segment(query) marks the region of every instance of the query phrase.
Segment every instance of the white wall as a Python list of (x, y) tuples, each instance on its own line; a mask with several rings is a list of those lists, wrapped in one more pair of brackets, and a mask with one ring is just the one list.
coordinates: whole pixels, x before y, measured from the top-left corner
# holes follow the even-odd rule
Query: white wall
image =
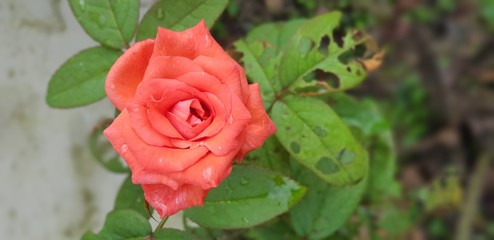
[[(0, 7), (0, 190), (0, 239), (78, 239), (86, 229), (99, 230), (106, 214), (112, 207), (116, 192), (124, 176), (110, 173), (101, 168), (92, 157), (86, 144), (87, 134), (99, 119), (112, 116), (113, 108), (106, 99), (88, 107), (66, 110), (49, 109), (46, 105), (44, 99), (48, 81), (56, 69), (68, 58), (84, 48), (97, 45), (84, 32), (71, 13), (67, 0), (0, 0)], [(153, 0), (141, 0), (143, 9), (149, 7)], [(166, 226), (179, 226), (179, 219), (172, 219)]]

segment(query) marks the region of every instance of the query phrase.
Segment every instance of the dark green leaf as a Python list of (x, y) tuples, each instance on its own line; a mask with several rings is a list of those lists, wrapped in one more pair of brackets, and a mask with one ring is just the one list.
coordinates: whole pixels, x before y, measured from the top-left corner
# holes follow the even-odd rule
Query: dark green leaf
[(108, 47), (119, 49), (127, 47), (135, 32), (139, 15), (139, 1), (131, 0), (69, 0), (69, 3), (75, 16), (86, 32), (95, 40)]
[(85, 50), (72, 57), (59, 68), (50, 80), (48, 87), (46, 99), (47, 103), (52, 107), (61, 108), (65, 108), (76, 107), (89, 104), (98, 101), (106, 96), (104, 86), (107, 73), (115, 61), (121, 55), (121, 51), (112, 50), (102, 47), (93, 47)]
[(182, 0), (178, 1), (174, 0), (162, 0), (155, 3), (145, 15), (140, 23), (136, 39), (139, 41), (149, 38), (155, 38), (158, 26), (177, 31), (181, 31), (196, 25), (201, 19), (205, 20), (207, 26), (211, 27), (227, 6), (229, 0)]
[(355, 209), (360, 201), (365, 190), (367, 179), (365, 178), (355, 185), (341, 187), (333, 186), (323, 181), (312, 172), (304, 168), (300, 168), (300, 171), (296, 177), (301, 183), (308, 187), (307, 193), (298, 204), (295, 205), (290, 212), (290, 216), (292, 224), (297, 233), (305, 239), (322, 239), (331, 235), (344, 224)]
[(271, 115), (278, 129), (276, 136), (287, 151), (300, 163), (311, 170), (328, 183), (341, 186), (351, 184), (358, 182), (367, 174), (368, 168), (368, 160), (366, 152), (352, 135), (350, 131), (334, 111), (325, 103), (317, 99), (307, 97), (289, 96), (275, 103), (272, 110)]
[(120, 160), (120, 156), (118, 154), (113, 148), (109, 141), (104, 137), (103, 132), (112, 122), (112, 120), (103, 120), (94, 128), (90, 135), (88, 140), (90, 149), (93, 155), (99, 163), (108, 170), (114, 172), (129, 172), (128, 168), (124, 162)]
[(150, 235), (152, 231), (151, 226), (146, 218), (134, 210), (130, 209), (123, 209), (119, 210), (115, 210), (107, 214), (107, 216), (103, 228), (100, 233), (96, 234), (90, 234), (86, 233), (84, 236), (89, 240), (96, 239), (120, 240), (131, 239), (144, 239), (143, 237)]
[(280, 214), (285, 212), (304, 195), (305, 189), (292, 180), (275, 173), (253, 167), (243, 166), (235, 166), (232, 171), (231, 175), (220, 184), (220, 186), (210, 191), (204, 203), (204, 207), (194, 207), (185, 211), (185, 216), (200, 225), (205, 227), (226, 229), (247, 228), (269, 220)]
[(371, 199), (376, 201), (388, 197), (398, 197), (400, 192), (399, 185), (395, 177), (396, 173), (396, 158), (393, 141), (389, 125), (382, 115), (375, 103), (369, 99), (359, 101), (347, 95), (342, 94), (331, 94), (330, 99), (331, 104), (336, 113), (341, 117), (343, 121), (351, 127), (355, 132), (359, 132), (369, 151), (369, 163), (370, 167), (369, 174), (369, 179), (368, 194)]
[(254, 228), (249, 229), (245, 235), (248, 239), (253, 240), (281, 240), (294, 239), (298, 239), (297, 235), (289, 225), (280, 219), (280, 220), (265, 224), (265, 225)]
[(148, 218), (151, 216), (147, 212), (145, 208), (145, 203), (144, 194), (142, 189), (140, 185), (133, 184), (130, 175), (125, 179), (117, 194), (114, 206), (114, 210), (125, 209), (134, 209), (144, 217)]
[(334, 33), (338, 26), (341, 18), (341, 12), (331, 12), (307, 21), (299, 30), (289, 43), (281, 59), (279, 70), (280, 81), (283, 87), (289, 87), (292, 89), (296, 89), (315, 86), (319, 86), (321, 82), (325, 82), (330, 90), (343, 90), (351, 88), (355, 86), (363, 80), (366, 75), (366, 71), (361, 64), (354, 60), (353, 55), (353, 49), (366, 39), (355, 40), (352, 33), (348, 33), (341, 38)]
[(265, 141), (261, 147), (251, 152), (245, 157), (245, 161), (253, 164), (257, 166), (281, 173), (286, 176), (290, 176), (289, 161), (288, 163), (289, 155), (287, 151), (286, 151), (275, 136), (272, 136)]
[(186, 232), (178, 230), (179, 229), (173, 229), (167, 228), (169, 229), (161, 229), (153, 233), (154, 240), (198, 240), (196, 237)]

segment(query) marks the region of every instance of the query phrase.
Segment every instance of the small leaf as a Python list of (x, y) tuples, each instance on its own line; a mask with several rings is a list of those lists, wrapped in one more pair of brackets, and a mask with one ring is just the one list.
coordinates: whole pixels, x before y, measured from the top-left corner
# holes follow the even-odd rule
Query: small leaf
[(356, 61), (353, 52), (357, 46), (365, 40), (365, 38), (356, 40), (351, 32), (343, 36), (339, 36), (336, 31), (339, 25), (341, 14), (340, 12), (330, 12), (307, 21), (299, 30), (292, 39), (284, 52), (278, 69), (282, 86), (294, 89), (316, 86), (324, 86), (325, 88), (333, 91), (338, 90), (345, 90), (354, 87), (364, 79), (367, 73), (362, 65)]
[(296, 177), (301, 183), (308, 187), (307, 193), (301, 201), (294, 206), (290, 213), (290, 218), (294, 228), (299, 235), (305, 239), (322, 239), (331, 235), (344, 224), (355, 209), (360, 201), (367, 185), (367, 178), (363, 179), (355, 185), (339, 187), (328, 184), (324, 182), (312, 172), (302, 167)]
[(116, 198), (114, 206), (114, 210), (125, 209), (131, 209), (135, 210), (139, 213), (146, 218), (149, 218), (151, 215), (147, 213), (145, 207), (145, 203), (144, 194), (142, 189), (140, 185), (134, 184), (132, 182), (130, 174), (124, 181), (119, 190)]
[(139, 26), (136, 40), (139, 41), (149, 38), (155, 38), (157, 32), (158, 26), (177, 31), (182, 31), (195, 25), (202, 19), (204, 19), (208, 27), (210, 28), (225, 9), (228, 3), (228, 0), (182, 0), (178, 1), (174, 0), (162, 0), (157, 2), (156, 2), (144, 16)]
[(221, 183), (219, 187), (211, 190), (207, 196), (204, 203), (204, 207), (194, 207), (185, 211), (185, 216), (201, 226), (212, 228), (230, 229), (241, 228), (247, 228), (269, 220), (285, 212), (304, 195), (306, 189), (291, 180), (275, 173), (253, 167), (241, 166), (234, 166), (231, 175)]
[(156, 240), (171, 240), (175, 239), (186, 240), (199, 240), (196, 237), (186, 232), (178, 230), (179, 229), (172, 229), (169, 228), (165, 229), (161, 229), (153, 233), (153, 239)]
[(74, 14), (81, 25), (88, 34), (95, 40), (99, 42), (103, 45), (112, 48), (121, 49), (127, 47), (135, 32), (139, 15), (139, 1), (105, 0), (69, 0), (69, 3)]
[(347, 127), (333, 110), (325, 103), (317, 99), (307, 97), (289, 96), (275, 103), (271, 112), (271, 116), (278, 129), (276, 136), (287, 151), (300, 163), (311, 170), (320, 177), (330, 184), (341, 186), (355, 183), (359, 181), (366, 175), (368, 168), (368, 164), (367, 153), (353, 136)]
[(90, 135), (88, 140), (90, 149), (93, 155), (100, 164), (108, 170), (112, 172), (125, 173), (130, 172), (127, 166), (124, 162), (120, 160), (120, 157), (108, 140), (104, 137), (103, 132), (112, 122), (111, 118), (100, 122), (93, 130)]
[(107, 214), (107, 216), (103, 228), (100, 233), (96, 234), (89, 234), (87, 233), (83, 236), (87, 235), (88, 239), (109, 239), (116, 240), (133, 239), (143, 237), (150, 235), (152, 231), (151, 226), (146, 218), (134, 210), (130, 209), (123, 209), (119, 210), (115, 210)]
[(121, 51), (112, 50), (102, 47), (94, 47), (82, 51), (68, 60), (55, 72), (48, 85), (46, 101), (51, 107), (60, 108), (68, 108), (82, 106), (98, 101), (106, 96), (104, 86), (107, 73), (113, 64), (121, 54)]

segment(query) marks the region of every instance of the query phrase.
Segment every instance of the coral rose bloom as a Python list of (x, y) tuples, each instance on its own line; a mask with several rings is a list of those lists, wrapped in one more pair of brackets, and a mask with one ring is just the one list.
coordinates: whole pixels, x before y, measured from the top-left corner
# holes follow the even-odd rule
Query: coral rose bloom
[(245, 154), (261, 145), (276, 129), (272, 121), (267, 115), (263, 106), (258, 85), (247, 83), (243, 69), (219, 45), (211, 36), (202, 20), (198, 25), (182, 32), (175, 32), (159, 27), (156, 39), (150, 39), (136, 43), (121, 56), (112, 67), (108, 75), (105, 87), (108, 98), (122, 112), (104, 132), (118, 153), (124, 158), (132, 172), (132, 181), (136, 184), (141, 184), (147, 201), (162, 217), (171, 215), (183, 209), (196, 205), (202, 205), (207, 192), (230, 174), (233, 160), (240, 160)]

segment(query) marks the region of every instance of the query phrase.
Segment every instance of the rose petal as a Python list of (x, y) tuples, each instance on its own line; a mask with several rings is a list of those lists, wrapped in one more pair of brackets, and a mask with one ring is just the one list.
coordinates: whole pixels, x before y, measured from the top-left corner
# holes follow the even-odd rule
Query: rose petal
[(192, 206), (203, 205), (204, 200), (209, 190), (210, 189), (205, 190), (199, 187), (191, 185), (183, 185), (175, 190), (165, 185), (161, 185), (153, 184), (154, 185), (143, 184), (142, 187), (144, 192), (144, 196), (147, 202), (157, 211), (161, 218), (172, 215), (176, 213), (181, 210), (192, 207)]
[(179, 56), (159, 56), (150, 59), (149, 65), (144, 75), (144, 79), (158, 78), (175, 79), (180, 76), (186, 73), (193, 72), (203, 72), (202, 68), (191, 60), (187, 58)]
[(239, 96), (242, 100), (246, 101), (249, 95), (248, 90), (248, 86), (246, 78), (243, 69), (232, 59), (224, 60), (226, 59), (221, 59), (213, 58), (205, 56), (200, 56), (192, 61), (198, 65), (206, 72), (216, 77), (223, 83), (233, 90), (233, 92)]
[[(181, 171), (189, 167), (201, 159), (208, 152), (208, 148), (202, 147), (191, 149), (181, 149), (165, 147), (160, 147), (149, 145), (140, 138), (131, 127), (128, 113), (125, 109), (104, 132), (108, 139), (126, 161), (134, 174), (141, 175), (137, 172), (145, 172), (150, 173), (163, 174), (163, 178), (170, 178), (166, 176), (169, 172)], [(149, 179), (141, 179), (133, 177), (134, 183), (149, 183)], [(159, 180), (155, 183), (161, 183), (168, 180)]]
[(261, 146), (268, 137), (276, 132), (276, 127), (265, 111), (261, 97), (259, 86), (258, 84), (250, 84), (249, 87), (250, 91), (250, 95), (246, 105), (247, 108), (251, 114), (252, 118), (250, 123), (245, 127), (245, 141), (240, 152), (237, 158), (242, 159), (244, 155), (253, 150)]
[(144, 41), (138, 42), (133, 45), (117, 60), (108, 73), (105, 85), (106, 92), (109, 99), (117, 109), (121, 110), (125, 107), (127, 103), (135, 94), (136, 89), (138, 85), (143, 79), (143, 77), (153, 50), (155, 41), (152, 38)]
[(230, 57), (214, 39), (211, 35), (204, 21), (202, 19), (197, 25), (182, 32), (177, 32), (162, 28), (158, 28), (158, 34), (157, 32), (156, 43), (153, 52), (153, 57), (162, 56), (181, 56), (192, 59), (202, 55), (223, 59), (229, 59)]
[(232, 110), (230, 115), (228, 118), (227, 123), (219, 133), (209, 138), (205, 139), (205, 146), (212, 152), (216, 155), (222, 156), (235, 149), (240, 147), (237, 138), (244, 130), (244, 129), (251, 120), (251, 115), (248, 110), (240, 99), (236, 94), (232, 94)]

